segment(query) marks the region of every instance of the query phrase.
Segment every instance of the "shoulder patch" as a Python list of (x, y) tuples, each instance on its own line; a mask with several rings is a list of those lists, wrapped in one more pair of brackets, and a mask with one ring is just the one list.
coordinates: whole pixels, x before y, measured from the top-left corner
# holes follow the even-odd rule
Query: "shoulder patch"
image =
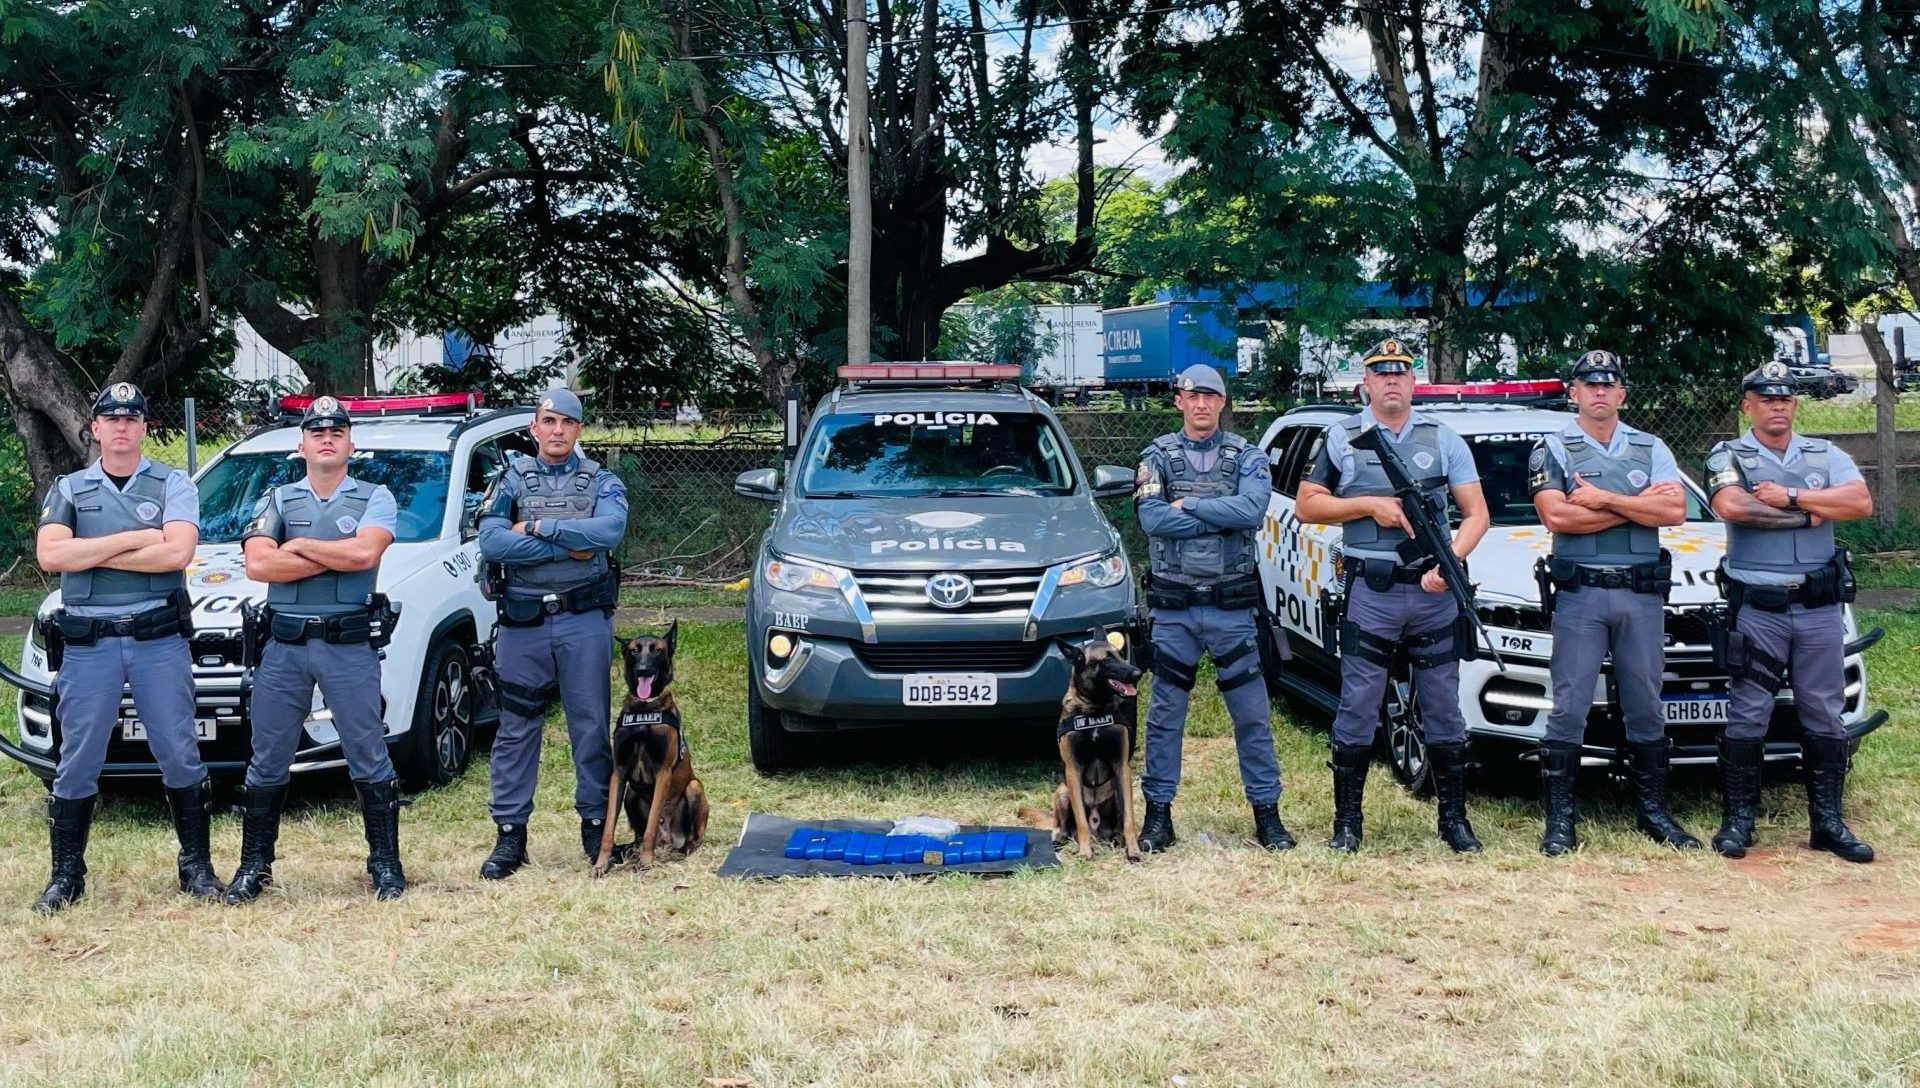
[(1709, 455), (1706, 461), (1706, 467), (1709, 472), (1717, 472), (1722, 471), (1730, 467), (1732, 459), (1731, 452), (1723, 446), (1714, 449)]

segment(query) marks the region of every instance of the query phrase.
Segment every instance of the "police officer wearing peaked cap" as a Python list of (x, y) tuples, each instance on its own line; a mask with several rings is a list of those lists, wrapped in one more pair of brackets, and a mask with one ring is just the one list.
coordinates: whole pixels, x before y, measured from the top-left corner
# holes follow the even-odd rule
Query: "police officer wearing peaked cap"
[(388, 488), (355, 478), (346, 471), (353, 452), (350, 416), (336, 398), (320, 395), (309, 405), (300, 422), (299, 453), (305, 464), (305, 477), (273, 488), (262, 497), (242, 538), (248, 577), (267, 584), (264, 643), (253, 677), (251, 703), (253, 752), (246, 772), (241, 861), (225, 897), (230, 905), (255, 899), (274, 879), (275, 848), (291, 770), (316, 685), (324, 699), (360, 802), (369, 851), (366, 867), (379, 900), (398, 898), (407, 887), (398, 845), (398, 813), (404, 798), (387, 750), (381, 699), (381, 666), (374, 643), (377, 571), (397, 528), (397, 503)]
[(596, 859), (602, 834), (613, 760), (608, 727), (614, 608), (617, 603), (618, 575), (610, 555), (624, 537), (628, 511), (625, 487), (617, 476), (576, 449), (584, 414), (580, 399), (569, 390), (555, 387), (543, 394), (530, 430), (538, 446), (538, 456), (514, 456), (482, 502), (479, 529), (482, 589), (500, 605), (496, 657), (502, 700), (501, 720), (491, 754), (491, 814), (497, 829), (495, 846), (480, 868), (483, 879), (506, 879), (527, 861), (527, 822), (532, 812), (546, 708), (556, 692), (564, 710), (575, 770), (574, 806), (580, 819), (581, 848), (588, 861)]
[(1433, 562), (1403, 563), (1397, 546), (1410, 538), (1410, 526), (1377, 454), (1352, 445), (1368, 428), (1380, 428), (1421, 487), (1445, 510), (1449, 495), (1462, 513), (1462, 524), (1450, 536), (1450, 546), (1462, 564), (1487, 530), (1490, 518), (1477, 470), (1466, 443), (1446, 424), (1411, 411), (1414, 360), (1401, 340), (1388, 337), (1363, 357), (1368, 407), (1329, 429), (1322, 451), (1298, 489), (1296, 513), (1303, 522), (1341, 525), (1342, 572), (1347, 612), (1340, 633), (1341, 697), (1333, 728), (1331, 759), (1335, 802), (1331, 849), (1356, 852), (1363, 838), (1362, 803), (1390, 664), (1397, 646), (1405, 644), (1418, 699), (1419, 723), (1435, 785), (1438, 835), (1457, 853), (1480, 852), (1465, 806), (1466, 734), (1459, 703), (1459, 661), (1472, 650), (1472, 634), (1463, 627), (1460, 609)]
[(1150, 564), (1146, 595), (1150, 610), (1155, 679), (1147, 717), (1145, 768), (1142, 783), (1146, 812), (1138, 841), (1143, 851), (1163, 851), (1176, 840), (1170, 812), (1180, 774), (1182, 739), (1201, 654), (1213, 656), (1218, 686), (1231, 717), (1245, 795), (1252, 807), (1257, 841), (1268, 849), (1289, 849), (1296, 844), (1277, 812), (1281, 785), (1257, 640), (1260, 636), (1255, 610), (1261, 593), (1256, 573), (1254, 532), (1266, 515), (1271, 492), (1270, 463), (1258, 448), (1219, 426), (1228, 399), (1220, 374), (1207, 365), (1193, 365), (1177, 377), (1175, 403), (1184, 418), (1181, 430), (1159, 437), (1143, 452), (1136, 479), (1135, 504), (1141, 526), (1149, 538)]
[(1659, 527), (1683, 523), (1687, 503), (1674, 457), (1663, 441), (1618, 420), (1627, 392), (1619, 361), (1611, 352), (1594, 349), (1573, 364), (1571, 396), (1579, 415), (1560, 432), (1543, 437), (1529, 456), (1529, 489), (1541, 521), (1553, 534), (1550, 555), (1536, 573), (1552, 596), (1552, 702), (1540, 759), (1546, 810), (1541, 850), (1553, 857), (1577, 847), (1575, 784), (1595, 689), (1604, 659), (1610, 655), (1637, 804), (1636, 826), (1653, 841), (1681, 849), (1697, 849), (1701, 843), (1671, 817), (1668, 800), (1670, 753), (1661, 698), (1665, 637), (1664, 603), (1671, 586), (1671, 561), (1660, 545)]
[(1725, 857), (1742, 857), (1753, 841), (1765, 743), (1780, 687), (1790, 687), (1800, 725), (1812, 846), (1856, 863), (1873, 860), (1873, 847), (1858, 840), (1843, 819), (1842, 802), (1852, 747), (1840, 720), (1844, 702), (1844, 605), (1854, 598), (1854, 581), (1845, 551), (1834, 544), (1833, 522), (1870, 517), (1873, 499), (1850, 455), (1828, 440), (1795, 434), (1796, 390), (1786, 364), (1772, 361), (1744, 377), (1741, 408), (1752, 424), (1745, 434), (1717, 445), (1707, 456), (1705, 480), (1714, 511), (1728, 523), (1727, 550), (1719, 585), (1731, 612), (1731, 630), (1725, 634), (1731, 706), (1719, 760), (1723, 784), (1723, 819), (1712, 845)]
[(224, 890), (211, 865), (208, 833), (213, 789), (198, 752), (184, 572), (198, 543), (198, 492), (187, 474), (143, 457), (147, 401), (133, 384), (120, 381), (98, 392), (90, 429), (101, 456), (84, 470), (58, 478), (47, 494), (36, 537), (36, 558), (43, 569), (60, 575), (62, 608), (42, 623), (55, 680), (61, 734), (55, 776), (48, 799), (52, 860), (51, 880), (33, 907), (46, 914), (60, 909), (84, 893), (85, 851), (98, 793), (98, 779), (112, 734), (121, 727), (121, 693), (128, 688), (161, 775), (180, 846), (177, 867), (180, 890), (201, 898), (218, 898)]

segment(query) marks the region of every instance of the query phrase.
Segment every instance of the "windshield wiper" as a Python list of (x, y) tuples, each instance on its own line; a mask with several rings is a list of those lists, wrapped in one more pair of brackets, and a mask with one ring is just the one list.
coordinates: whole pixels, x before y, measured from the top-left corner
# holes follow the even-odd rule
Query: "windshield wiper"
[(865, 492), (844, 491), (814, 492), (807, 492), (804, 497), (810, 499), (856, 499), (874, 497), (870, 494)]
[(1011, 486), (1003, 488), (943, 488), (934, 490), (928, 493), (929, 497), (995, 497), (1005, 495), (1031, 496), (1036, 494), (1033, 488), (1025, 486)]

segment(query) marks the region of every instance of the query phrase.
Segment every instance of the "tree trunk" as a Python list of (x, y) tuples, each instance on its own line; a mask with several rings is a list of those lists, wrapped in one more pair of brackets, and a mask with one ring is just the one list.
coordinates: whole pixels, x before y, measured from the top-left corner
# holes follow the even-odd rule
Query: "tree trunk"
[(29, 323), (12, 296), (0, 291), (0, 376), (17, 431), (24, 444), (28, 469), (33, 481), (36, 501), (43, 496), (56, 477), (84, 466), (92, 455), (87, 395), (71, 380), (67, 368), (49, 343)]
[(1900, 491), (1898, 477), (1898, 452), (1895, 412), (1898, 396), (1893, 359), (1877, 325), (1877, 317), (1868, 317), (1861, 322), (1861, 332), (1875, 367), (1875, 409), (1877, 466), (1874, 494), (1876, 528), (1884, 538), (1890, 538), (1897, 528), (1900, 509)]
[(1463, 256), (1461, 264), (1436, 278), (1431, 287), (1432, 295), (1429, 311), (1428, 359), (1429, 365), (1429, 381), (1438, 384), (1450, 384), (1462, 380), (1465, 372), (1466, 355), (1464, 331), (1461, 327), (1469, 308), (1466, 273)]

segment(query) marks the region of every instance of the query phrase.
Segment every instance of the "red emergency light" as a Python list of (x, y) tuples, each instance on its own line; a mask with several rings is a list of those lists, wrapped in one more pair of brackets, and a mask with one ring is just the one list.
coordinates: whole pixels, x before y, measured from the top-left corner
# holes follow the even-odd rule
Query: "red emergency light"
[(1425, 401), (1514, 401), (1547, 399), (1566, 396), (1566, 384), (1559, 379), (1537, 379), (1533, 380), (1507, 380), (1445, 384), (1417, 384), (1413, 390), (1413, 399)]
[[(334, 398), (351, 415), (381, 415), (441, 413), (480, 408), (484, 396), (479, 393), (447, 393), (382, 396), (347, 396)], [(279, 403), (283, 414), (302, 414), (317, 397), (307, 395), (281, 396)]]
[(849, 382), (872, 381), (899, 381), (940, 382), (1004, 380), (1019, 380), (1022, 368), (1015, 364), (943, 363), (913, 363), (842, 364), (837, 371), (839, 379)]

